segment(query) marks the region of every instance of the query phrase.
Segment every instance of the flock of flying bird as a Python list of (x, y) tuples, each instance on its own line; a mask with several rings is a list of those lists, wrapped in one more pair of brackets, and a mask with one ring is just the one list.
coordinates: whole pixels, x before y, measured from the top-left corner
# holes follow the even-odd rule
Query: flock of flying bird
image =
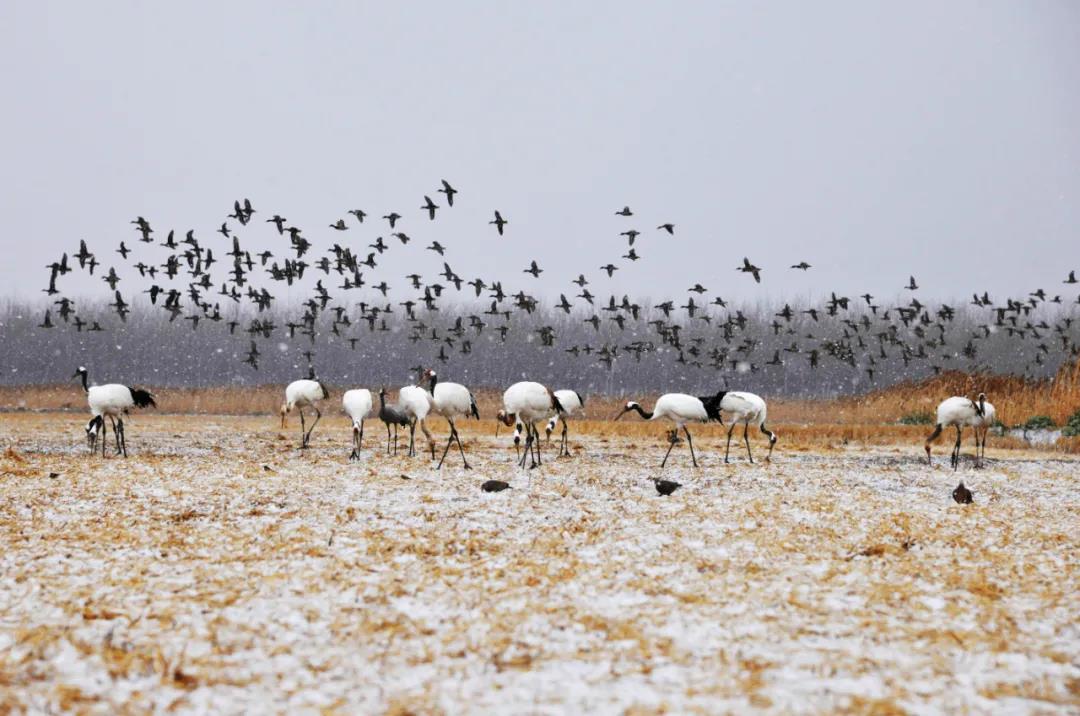
[[(314, 347), (320, 336), (331, 335), (355, 349), (365, 331), (389, 331), (396, 320), (404, 322), (414, 343), (430, 342), (433, 360), (447, 363), (451, 352), (471, 353), (474, 338), (490, 328), (505, 342), (519, 316), (541, 314), (542, 301), (522, 288), (515, 290), (501, 277), (467, 279), (450, 267), (449, 247), (433, 239), (423, 250), (439, 255), (444, 269), (436, 276), (406, 275), (404, 287), (392, 288), (379, 270), (382, 257), (390, 250), (415, 251), (414, 237), (454, 206), (459, 191), (444, 179), (412, 212), (387, 211), (378, 220), (359, 207), (350, 209), (323, 230), (341, 236), (320, 254), (306, 232), (278, 213), (264, 219), (282, 243), (280, 248), (254, 247), (244, 237), (258, 213), (249, 199), (237, 200), (212, 239), (197, 237), (195, 230), (168, 230), (163, 239), (143, 215), (131, 221), (135, 237), (106, 254), (97, 254), (81, 239), (78, 251), (50, 263), (46, 294), (55, 298), (38, 327), (94, 331), (108, 330), (105, 317), (81, 315), (74, 299), (60, 293), (60, 280), (76, 269), (101, 278), (111, 292), (109, 307), (123, 323), (131, 311), (135, 293), (147, 296), (151, 308), (163, 310), (171, 323), (181, 318), (195, 330), (208, 323), (220, 323), (251, 342), (243, 361), (257, 370), (261, 354), (258, 341), (279, 337), (306, 340)], [(919, 287), (913, 275), (903, 288), (913, 293), (907, 302), (886, 306), (867, 293), (857, 299), (832, 293), (823, 303), (795, 309), (787, 303), (765, 324), (729, 306), (722, 296), (702, 297), (711, 291), (699, 282), (689, 287), (685, 304), (670, 300), (654, 304), (612, 294), (605, 301), (593, 292), (598, 282), (642, 258), (635, 213), (627, 205), (614, 213), (627, 248), (622, 264), (611, 262), (599, 267), (600, 279), (578, 275), (550, 310), (579, 318), (599, 336), (606, 325), (601, 346), (588, 342), (561, 346), (572, 357), (591, 356), (609, 369), (621, 355), (640, 356), (663, 348), (677, 363), (740, 373), (780, 368), (800, 354), (811, 369), (828, 359), (866, 373), (871, 381), (881, 364), (925, 365), (938, 373), (959, 358), (977, 371), (980, 342), (1003, 334), (1031, 349), (1023, 352), (1035, 366), (1080, 356), (1072, 316), (1061, 310), (1049, 321), (1039, 308), (1079, 303), (1039, 289), (1025, 296), (993, 301), (987, 292), (973, 295), (971, 304), (982, 318), (977, 326), (954, 326), (958, 308), (948, 305), (928, 306), (913, 295)], [(274, 320), (272, 283), (311, 289), (298, 314), (280, 326)], [(439, 301), (452, 290), (489, 305), (484, 311), (463, 309), (448, 319), (441, 319)], [(494, 239), (512, 240), (512, 222), (496, 209), (489, 223)], [(524, 328), (537, 334), (540, 348), (553, 348), (560, 342), (554, 325)], [(438, 382), (432, 370), (425, 390), (436, 402), (456, 384)], [(761, 284), (764, 270), (747, 257), (734, 269)], [(630, 341), (608, 340), (612, 332), (620, 336), (629, 327), (646, 329), (652, 337), (644, 341), (636, 329)], [(678, 236), (674, 222), (661, 222), (654, 230), (668, 242)], [(369, 243), (346, 240), (374, 222), (376, 237)], [(545, 271), (535, 259), (520, 272), (537, 280)], [(763, 340), (751, 327), (783, 345), (763, 354)], [(464, 453), (453, 423), (443, 458), (455, 442)], [(526, 425), (526, 446), (535, 450), (535, 429)], [(802, 260), (788, 270), (807, 271), (812, 265)], [(314, 383), (313, 348), (305, 352)], [(364, 299), (352, 307), (348, 298), (359, 290)], [(222, 305), (248, 306), (247, 312), (223, 310)], [(695, 398), (701, 408), (711, 417), (708, 400)], [(1063, 284), (1080, 284), (1072, 270)], [(659, 416), (667, 406), (660, 401), (653, 412)], [(93, 427), (93, 436), (104, 429), (103, 422)], [(458, 401), (455, 416), (468, 407)], [(385, 406), (386, 413), (406, 405)], [(108, 260), (115, 253), (122, 265)], [(674, 418), (676, 430), (686, 425)]]

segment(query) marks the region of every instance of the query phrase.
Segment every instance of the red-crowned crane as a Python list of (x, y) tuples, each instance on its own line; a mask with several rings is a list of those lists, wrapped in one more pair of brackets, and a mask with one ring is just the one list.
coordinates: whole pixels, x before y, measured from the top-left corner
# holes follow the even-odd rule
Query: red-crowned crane
[(935, 429), (927, 438), (924, 447), (928, 460), (928, 464), (932, 465), (931, 452), (931, 443), (936, 440), (946, 426), (954, 426), (956, 430), (956, 441), (951, 456), (951, 465), (955, 470), (958, 466), (960, 459), (962, 428), (966, 426), (974, 427), (976, 434), (976, 461), (978, 461), (978, 431), (984, 424), (988, 430), (989, 424), (985, 419), (986, 397), (984, 393), (980, 393), (975, 401), (967, 397), (955, 396), (946, 399), (940, 403), (937, 409)]
[(666, 419), (674, 423), (675, 428), (672, 432), (669, 448), (661, 464), (661, 469), (666, 465), (666, 461), (677, 440), (677, 433), (680, 428), (685, 432), (691, 454), (693, 465), (697, 467), (696, 458), (693, 448), (691, 436), (686, 426), (690, 422), (707, 422), (711, 420), (719, 420), (719, 414), (716, 410), (711, 411), (702, 399), (691, 395), (678, 393), (670, 393), (661, 396), (654, 405), (653, 411), (645, 412), (638, 402), (632, 401), (628, 402), (620, 413), (616, 416), (615, 421), (629, 411), (635, 411), (646, 420)]
[[(996, 407), (986, 399), (985, 393), (980, 393), (978, 397), (982, 411), (982, 415), (976, 421), (974, 428), (976, 438), (977, 458), (981, 461), (985, 456), (986, 439), (989, 429), (993, 426), (996, 421)], [(980, 445), (980, 431), (981, 433), (981, 448)]]
[(433, 397), (426, 389), (416, 385), (404, 386), (399, 390), (398, 407), (408, 416), (410, 431), (409, 456), (415, 456), (415, 428), (418, 423), (427, 439), (431, 451), (432, 459), (434, 459), (435, 449), (434, 440), (426, 424), (426, 419), (433, 407)]
[[(329, 397), (329, 391), (320, 381), (313, 379), (302, 379), (290, 383), (285, 390), (285, 400), (280, 409), (282, 430), (286, 427), (286, 415), (295, 408), (299, 412), (301, 420), (301, 434), (302, 438), (301, 449), (309, 447), (310, 435), (321, 416), (318, 404)], [(306, 430), (305, 416), (303, 411), (303, 407), (311, 407), (316, 412), (316, 418), (310, 429)]]
[(766, 420), (767, 408), (765, 401), (759, 396), (753, 393), (738, 391), (726, 392), (722, 391), (710, 398), (705, 398), (706, 402), (713, 403), (717, 406), (720, 412), (729, 414), (731, 422), (727, 435), (727, 445), (725, 453), (725, 463), (729, 463), (729, 456), (731, 437), (736, 426), (741, 422), (744, 426), (744, 441), (746, 445), (750, 462), (753, 463), (748, 436), (748, 430), (750, 423), (758, 426), (761, 432), (769, 437), (769, 452), (765, 461), (771, 461), (771, 455), (775, 444), (778, 438), (776, 434), (768, 429), (765, 424)]
[(559, 456), (571, 456), (568, 447), (568, 429), (567, 418), (579, 413), (583, 410), (585, 400), (577, 391), (568, 389), (553, 391), (563, 408), (564, 412), (550, 418), (546, 427), (546, 438), (550, 444), (550, 436), (554, 429), (557, 422), (562, 422), (561, 440)]
[(509, 426), (520, 420), (525, 425), (526, 433), (525, 451), (520, 460), (520, 466), (524, 468), (526, 455), (532, 457), (530, 468), (542, 464), (539, 441), (539, 434), (535, 423), (547, 419), (564, 411), (556, 395), (544, 385), (529, 381), (514, 383), (505, 391), (503, 397), (503, 409), (498, 412), (497, 419), (503, 424)]
[(439, 382), (436, 372), (431, 368), (423, 372), (423, 378), (429, 381), (431, 395), (433, 400), (432, 405), (432, 411), (446, 419), (451, 431), (443, 454), (436, 469), (440, 469), (452, 444), (456, 440), (459, 450), (463, 459), (464, 469), (471, 469), (464, 454), (462, 443), (454, 422), (457, 416), (473, 417), (479, 420), (479, 413), (474, 397), (466, 387), (460, 384), (451, 382)]
[(84, 367), (80, 366), (71, 378), (80, 378), (93, 416), (86, 426), (87, 441), (92, 455), (96, 450), (96, 442), (100, 433), (102, 444), (102, 456), (105, 456), (106, 450), (104, 417), (108, 416), (112, 424), (116, 441), (116, 453), (127, 457), (123, 417), (131, 407), (156, 407), (154, 396), (147, 391), (118, 384), (109, 384), (98, 386), (90, 386), (88, 380), (88, 370)]
[(352, 426), (353, 447), (349, 460), (359, 460), (364, 426), (364, 420), (373, 414), (373, 399), (369, 389), (353, 389), (345, 392), (342, 399), (343, 409), (350, 418)]

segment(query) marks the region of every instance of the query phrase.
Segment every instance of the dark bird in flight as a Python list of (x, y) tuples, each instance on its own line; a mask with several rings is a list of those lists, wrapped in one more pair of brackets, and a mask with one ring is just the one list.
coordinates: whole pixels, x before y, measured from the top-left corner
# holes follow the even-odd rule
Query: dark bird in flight
[(497, 230), (499, 235), (503, 235), (504, 231), (504, 226), (509, 223), (507, 220), (503, 219), (500, 212), (497, 209), (494, 213), (495, 219), (487, 223), (496, 225)]
[(432, 200), (429, 196), (426, 195), (424, 196), (425, 204), (420, 208), (426, 210), (429, 214), (429, 219), (434, 220), (436, 211), (439, 207)]
[(909, 284), (904, 287), (907, 290), (911, 290), (913, 291), (919, 288), (914, 277), (910, 275), (909, 280)]
[(346, 212), (355, 216), (359, 223), (363, 223), (364, 219), (367, 214), (363, 210), (359, 209), (353, 209)]
[(130, 252), (130, 248), (129, 250), (121, 240), (119, 250), (118, 248), (117, 253), (121, 254), (122, 258), (126, 260), (127, 256)]
[(620, 211), (616, 211), (615, 214), (621, 216), (628, 217), (634, 214), (628, 206), (624, 206)]
[(744, 257), (744, 264), (736, 269), (739, 271), (752, 274), (756, 282), (760, 284), (760, 268), (750, 263), (748, 258)]
[(1074, 284), (1079, 283), (1075, 275), (1075, 271), (1071, 270), (1067, 279), (1062, 283), (1069, 284)]
[(438, 190), (440, 193), (444, 193), (447, 198), (447, 202), (448, 206), (453, 207), (454, 195), (459, 192), (455, 189), (445, 180), (441, 180), (443, 188)]
[(536, 278), (540, 277), (538, 275), (544, 271), (538, 267), (537, 263), (534, 259), (531, 263), (530, 268), (523, 270), (523, 272), (532, 274)]
[(811, 267), (811, 265), (804, 261), (803, 261), (798, 264), (793, 265), (789, 268), (796, 269), (805, 271)]
[(382, 217), (388, 221), (391, 229), (395, 228), (396, 221), (402, 217), (395, 212), (389, 214)]
[(274, 223), (278, 231), (279, 235), (283, 235), (285, 231), (284, 225), (287, 220), (286, 218), (276, 214), (271, 218), (266, 220), (266, 223)]
[(607, 272), (609, 278), (613, 276), (614, 271), (618, 270), (618, 267), (614, 265), (609, 263), (609, 264), (599, 267), (602, 270)]
[(669, 235), (673, 235), (674, 231), (674, 223), (663, 223), (656, 228), (659, 230), (663, 230), (668, 231)]
[(345, 223), (344, 219), (340, 219), (335, 223), (328, 226), (331, 228), (340, 231), (346, 231), (349, 227)]

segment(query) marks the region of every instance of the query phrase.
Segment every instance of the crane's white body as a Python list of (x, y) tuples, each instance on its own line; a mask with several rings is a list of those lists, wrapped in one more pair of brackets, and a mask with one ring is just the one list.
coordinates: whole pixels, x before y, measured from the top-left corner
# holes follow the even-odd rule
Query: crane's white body
[(736, 426), (741, 423), (744, 427), (744, 439), (748, 452), (749, 461), (753, 462), (748, 436), (748, 429), (750, 425), (757, 426), (764, 434), (768, 435), (770, 442), (770, 449), (766, 460), (771, 462), (771, 454), (778, 437), (766, 427), (767, 407), (765, 400), (756, 394), (742, 391), (731, 391), (723, 393), (719, 403), (720, 412), (728, 414), (731, 424), (728, 431), (725, 455), (725, 464), (729, 461), (730, 444), (732, 435)]
[(697, 467), (691, 436), (685, 425), (692, 422), (706, 422), (711, 418), (703, 401), (697, 397), (680, 393), (669, 393), (661, 396), (655, 403), (651, 413), (646, 413), (636, 401), (629, 401), (616, 419), (632, 409), (647, 420), (665, 419), (671, 421), (675, 427), (669, 437), (669, 448), (662, 462), (661, 467), (665, 466), (671, 451), (678, 440), (677, 435), (678, 430), (682, 429), (686, 435), (692, 458), (693, 465)]
[(467, 417), (471, 415), (479, 419), (479, 415), (474, 397), (470, 391), (462, 384), (451, 382), (440, 382), (435, 371), (429, 369), (422, 374), (431, 384), (431, 411), (447, 420), (451, 431), (446, 447), (437, 467), (440, 469), (451, 446), (456, 439), (465, 469), (470, 469), (463, 448), (455, 423), (456, 418), (462, 416)]
[[(561, 437), (560, 455), (570, 455), (568, 447), (568, 428), (567, 419), (582, 412), (584, 407), (584, 400), (577, 391), (568, 389), (553, 391), (563, 409), (562, 414), (551, 417), (548, 421), (545, 432), (550, 443), (550, 436), (557, 423), (561, 421), (563, 426)], [(517, 431), (514, 436), (517, 437)]]
[[(282, 428), (285, 427), (287, 414), (296, 409), (300, 415), (302, 439), (301, 448), (308, 447), (311, 433), (317, 423), (321, 419), (320, 402), (328, 397), (328, 391), (322, 383), (313, 379), (302, 379), (294, 381), (287, 386), (285, 392), (285, 401), (281, 408)], [(313, 423), (311, 429), (305, 432), (306, 422), (303, 409), (310, 406), (316, 413), (316, 419)]]
[(942, 401), (937, 408), (935, 429), (925, 442), (925, 450), (928, 460), (928, 464), (932, 464), (931, 455), (931, 444), (946, 427), (956, 427), (956, 440), (951, 457), (951, 464), (955, 470), (959, 465), (962, 433), (963, 427), (973, 427), (976, 438), (976, 462), (980, 457), (980, 433), (982, 434), (984, 445), (986, 433), (996, 417), (996, 408), (985, 400), (985, 394), (980, 394), (976, 400), (961, 396), (952, 396)]
[(359, 459), (359, 455), (363, 433), (364, 420), (374, 414), (372, 393), (367, 389), (353, 389), (345, 392), (342, 398), (343, 409), (351, 420), (353, 437), (353, 450), (350, 456), (351, 460)]
[(432, 395), (425, 389), (419, 386), (412, 385), (403, 387), (399, 390), (398, 407), (410, 418), (410, 439), (409, 456), (415, 455), (414, 437), (416, 424), (419, 424), (426, 437), (434, 460), (435, 445), (432, 436), (426, 425), (426, 418), (431, 413), (434, 403)]
[(107, 384), (103, 385), (90, 387), (87, 392), (87, 400), (93, 416), (104, 416), (117, 417), (122, 416), (125, 411), (134, 406), (134, 399), (130, 388), (120, 384)]
[[(532, 467), (542, 463), (539, 444), (539, 434), (535, 424), (560, 414), (560, 403), (552, 391), (540, 383), (529, 381), (523, 381), (511, 385), (503, 394), (503, 407), (498, 416), (499, 421), (507, 425), (511, 425), (519, 421), (526, 426), (526, 455), (532, 455), (531, 450), (536, 447)], [(525, 455), (521, 457), (521, 464), (524, 468)]]

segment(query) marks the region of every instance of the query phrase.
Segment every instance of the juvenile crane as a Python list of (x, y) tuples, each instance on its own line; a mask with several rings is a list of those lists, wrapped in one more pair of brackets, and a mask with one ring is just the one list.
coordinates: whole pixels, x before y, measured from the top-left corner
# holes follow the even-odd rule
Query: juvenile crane
[(353, 447), (349, 460), (358, 460), (361, 448), (364, 424), (364, 420), (372, 415), (373, 409), (373, 402), (370, 390), (366, 389), (354, 389), (344, 392), (342, 400), (343, 407), (352, 424)]
[(391, 438), (391, 433), (390, 426), (394, 425), (393, 438), (393, 454), (397, 455), (397, 440), (399, 427), (409, 425), (409, 418), (404, 411), (395, 406), (390, 406), (386, 404), (386, 398), (387, 392), (384, 386), (379, 391), (380, 405), (378, 416), (387, 428), (387, 455), (391, 454), (390, 448)]
[(466, 387), (458, 383), (446, 382), (439, 382), (436, 372), (432, 368), (423, 372), (423, 377), (428, 381), (432, 398), (432, 411), (446, 419), (451, 431), (443, 454), (436, 469), (440, 469), (452, 444), (456, 441), (463, 460), (464, 468), (471, 469), (464, 454), (462, 443), (454, 421), (457, 416), (473, 417), (479, 420), (479, 413), (474, 397)]
[(96, 450), (96, 442), (100, 434), (102, 445), (102, 457), (106, 455), (105, 427), (104, 418), (107, 416), (112, 424), (116, 441), (116, 454), (127, 457), (123, 417), (131, 407), (141, 408), (156, 405), (153, 395), (147, 391), (118, 384), (109, 384), (98, 386), (90, 386), (88, 380), (88, 370), (84, 367), (80, 366), (71, 378), (80, 378), (93, 416), (86, 426), (87, 441), (92, 455)]
[(570, 456), (568, 445), (568, 429), (567, 418), (572, 416), (582, 411), (584, 406), (584, 399), (576, 390), (564, 389), (553, 392), (565, 411), (550, 418), (546, 427), (546, 437), (548, 442), (557, 422), (562, 422), (561, 441), (559, 456)]
[(667, 419), (674, 424), (669, 447), (661, 464), (662, 469), (665, 465), (669, 455), (677, 441), (677, 434), (680, 427), (684, 432), (687, 439), (694, 467), (698, 467), (692, 443), (692, 438), (686, 426), (690, 422), (707, 422), (711, 420), (720, 420), (718, 404), (708, 404), (700, 398), (682, 393), (670, 393), (661, 396), (654, 405), (653, 411), (647, 412), (635, 401), (629, 401), (616, 417), (616, 421), (629, 411), (635, 411), (645, 420)]
[(928, 464), (932, 465), (931, 452), (931, 443), (938, 438), (944, 428), (952, 425), (956, 430), (956, 439), (950, 460), (951, 467), (957, 469), (960, 459), (961, 440), (963, 427), (968, 426), (975, 428), (977, 441), (976, 460), (978, 460), (978, 431), (984, 421), (986, 402), (986, 397), (984, 393), (980, 393), (976, 400), (959, 396), (953, 396), (942, 401), (937, 408), (935, 430), (927, 437), (924, 447), (928, 460)]
[(555, 415), (563, 413), (564, 409), (555, 394), (544, 385), (529, 381), (514, 383), (503, 394), (503, 409), (498, 412), (497, 419), (503, 424), (509, 426), (519, 421), (525, 425), (526, 433), (525, 451), (520, 460), (520, 466), (524, 468), (526, 456), (532, 457), (530, 469), (542, 464), (539, 436), (535, 423), (546, 420)]
[[(309, 447), (310, 436), (321, 416), (318, 404), (329, 397), (329, 390), (319, 381), (312, 378), (294, 381), (287, 386), (285, 393), (285, 400), (280, 409), (282, 430), (286, 427), (286, 416), (295, 408), (299, 413), (301, 420), (301, 450)], [(316, 412), (316, 418), (310, 429), (306, 429), (306, 425), (303, 407), (310, 407)]]
[(426, 419), (433, 407), (433, 398), (427, 390), (417, 385), (403, 386), (399, 391), (398, 407), (409, 417), (410, 439), (408, 456), (415, 456), (415, 429), (418, 423), (427, 439), (431, 451), (432, 459), (434, 459), (435, 449), (434, 440), (426, 424)]

